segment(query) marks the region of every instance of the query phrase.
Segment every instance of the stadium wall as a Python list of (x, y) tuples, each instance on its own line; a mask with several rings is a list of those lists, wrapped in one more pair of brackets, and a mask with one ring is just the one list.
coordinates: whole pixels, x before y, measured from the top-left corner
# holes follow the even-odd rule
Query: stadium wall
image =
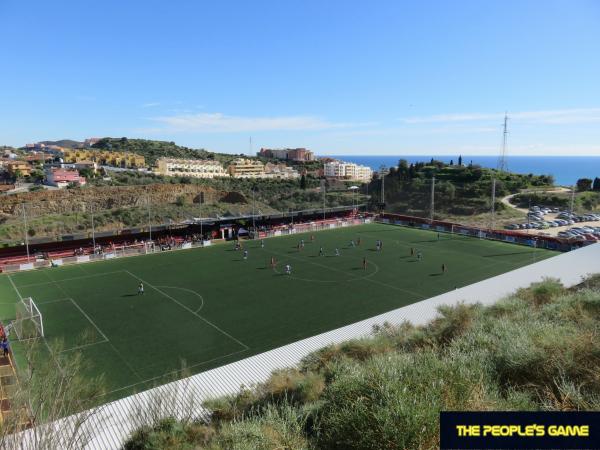
[(372, 332), (373, 325), (385, 323), (399, 324), (407, 320), (417, 324), (424, 324), (436, 317), (438, 306), (453, 305), (457, 302), (491, 304), (517, 290), (548, 277), (558, 278), (565, 286), (575, 285), (589, 274), (600, 273), (600, 244), (594, 244), (538, 262), (456, 290), (452, 291), (340, 328), (302, 340), (208, 371), (106, 404), (89, 417), (85, 423), (78, 422), (78, 416), (72, 416), (34, 430), (28, 430), (15, 436), (20, 448), (36, 448), (36, 439), (44, 434), (40, 428), (68, 437), (75, 433), (81, 438), (81, 449), (119, 449), (131, 433), (150, 417), (163, 416), (188, 417), (203, 417), (207, 412), (201, 405), (205, 400), (237, 392), (241, 386), (249, 386), (266, 380), (272, 371), (296, 365), (306, 355), (325, 346), (367, 336)]
[(419, 217), (385, 213), (378, 216), (377, 221), (382, 223), (450, 233), (457, 233), (469, 236), (492, 240), (496, 240), (545, 249), (560, 251), (570, 251), (594, 243), (593, 241), (569, 240), (550, 236), (534, 235), (515, 231), (505, 230), (487, 229), (469, 226), (451, 222), (432, 220)]

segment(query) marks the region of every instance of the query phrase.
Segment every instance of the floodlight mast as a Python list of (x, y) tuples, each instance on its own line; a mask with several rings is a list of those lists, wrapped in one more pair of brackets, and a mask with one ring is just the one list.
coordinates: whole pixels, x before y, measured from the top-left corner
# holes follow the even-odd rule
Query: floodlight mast
[(495, 176), (492, 180), (492, 188), (491, 209), (491, 229), (495, 229), (495, 208), (496, 188), (496, 179)]
[(385, 178), (387, 170), (387, 169), (383, 164), (382, 166), (381, 164), (379, 173), (381, 180), (381, 189), (380, 208), (382, 214), (384, 212), (385, 204)]
[(434, 219), (435, 203), (434, 198), (435, 200), (435, 175), (432, 176), (431, 192), (431, 196), (430, 203), (431, 203), (430, 210), (430, 223), (433, 223)]
[(30, 259), (29, 245), (28, 234), (27, 220), (26, 215), (25, 203), (22, 203), (23, 220), (24, 224), (24, 240), (26, 248), (27, 258), (28, 263)]

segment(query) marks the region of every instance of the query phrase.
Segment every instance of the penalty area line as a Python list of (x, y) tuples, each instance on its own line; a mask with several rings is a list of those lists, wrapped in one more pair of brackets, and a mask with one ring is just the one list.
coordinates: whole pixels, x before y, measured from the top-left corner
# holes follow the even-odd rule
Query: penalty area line
[(251, 348), (245, 344), (222, 329), (196, 312), (180, 302), (173, 297), (166, 293), (156, 286), (144, 280), (138, 276), (127, 270), (124, 271), (130, 275), (130, 276), (149, 286), (153, 289), (178, 305), (204, 322), (223, 334), (243, 347), (245, 351)]

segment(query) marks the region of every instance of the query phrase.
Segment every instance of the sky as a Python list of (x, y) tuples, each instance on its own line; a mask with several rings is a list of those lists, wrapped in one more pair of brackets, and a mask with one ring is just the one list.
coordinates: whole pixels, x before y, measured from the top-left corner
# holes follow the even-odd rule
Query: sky
[(508, 155), (600, 155), (600, 2), (594, 0), (418, 1), (288, 0), (284, 1), (106, 0), (0, 0), (0, 145), (20, 146), (33, 141), (111, 136), (165, 140), (192, 147), (230, 153), (248, 153), (264, 147), (307, 147), (320, 154), (400, 155), (405, 154), (449, 154), (494, 155), (501, 151), (503, 116), (508, 113)]

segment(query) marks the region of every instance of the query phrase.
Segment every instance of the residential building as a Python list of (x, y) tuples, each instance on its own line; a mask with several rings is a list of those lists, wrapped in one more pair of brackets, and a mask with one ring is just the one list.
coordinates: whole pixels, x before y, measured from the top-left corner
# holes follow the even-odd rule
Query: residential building
[(47, 144), (39, 142), (37, 143), (30, 143), (26, 144), (25, 148), (29, 151), (33, 151), (37, 150), (56, 155), (64, 150), (64, 148), (60, 146), (52, 144)]
[(65, 169), (76, 170), (80, 171), (83, 170), (90, 170), (94, 174), (98, 173), (99, 168), (99, 164), (95, 162), (91, 161), (82, 161), (75, 163), (52, 163), (44, 165), (45, 171), (52, 167)]
[(296, 179), (300, 177), (299, 172), (292, 167), (287, 166), (286, 164), (280, 163), (279, 164), (267, 163), (265, 166), (265, 174), (268, 178), (283, 179)]
[(84, 144), (85, 147), (91, 147), (102, 139), (102, 138), (93, 137), (91, 138), (85, 139)]
[(71, 170), (60, 168), (51, 168), (46, 171), (46, 184), (52, 186), (63, 188), (67, 187), (70, 184), (77, 184), (81, 186), (86, 184), (86, 180), (85, 177), (80, 176), (78, 170)]
[(161, 158), (157, 160), (157, 166), (156, 173), (167, 176), (184, 176), (198, 178), (212, 178), (229, 176), (219, 161), (209, 160), (181, 159), (167, 158)]
[(324, 173), (325, 177), (344, 179), (356, 181), (367, 182), (371, 180), (373, 173), (372, 169), (369, 167), (360, 165), (353, 163), (341, 161), (332, 161), (324, 164)]
[(75, 149), (63, 149), (63, 159), (65, 163), (75, 163), (85, 161), (89, 161), (96, 162), (101, 165), (125, 168), (141, 168), (146, 166), (144, 157), (135, 153), (127, 152), (121, 152), (101, 150)]
[(259, 161), (243, 158), (239, 158), (234, 161), (228, 168), (228, 172), (232, 177), (237, 178), (269, 178), (265, 172), (265, 167), (263, 163)]
[(316, 159), (313, 152), (304, 148), (298, 148), (272, 149), (262, 148), (256, 155), (268, 158), (273, 158), (283, 160), (288, 160), (301, 162), (304, 161), (312, 161)]
[(54, 156), (48, 153), (32, 152), (25, 157), (25, 158), (28, 162), (33, 163), (40, 163), (42, 164), (49, 161), (53, 161)]
[(11, 176), (15, 176), (17, 173), (21, 176), (28, 176), (31, 174), (32, 166), (28, 162), (24, 161), (10, 161), (5, 164), (6, 169)]

